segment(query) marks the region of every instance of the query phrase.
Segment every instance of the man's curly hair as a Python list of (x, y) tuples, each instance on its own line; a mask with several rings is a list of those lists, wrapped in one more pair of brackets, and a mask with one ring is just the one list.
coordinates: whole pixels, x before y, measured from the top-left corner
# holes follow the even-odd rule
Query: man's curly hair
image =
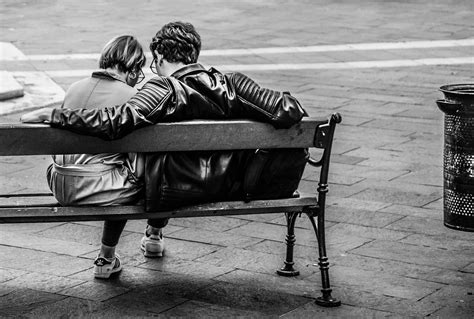
[(179, 22), (172, 22), (165, 25), (158, 31), (150, 44), (150, 49), (155, 58), (155, 49), (166, 60), (172, 63), (181, 62), (187, 65), (193, 63), (197, 62), (201, 47), (201, 40), (199, 35), (192, 24), (178, 21)]

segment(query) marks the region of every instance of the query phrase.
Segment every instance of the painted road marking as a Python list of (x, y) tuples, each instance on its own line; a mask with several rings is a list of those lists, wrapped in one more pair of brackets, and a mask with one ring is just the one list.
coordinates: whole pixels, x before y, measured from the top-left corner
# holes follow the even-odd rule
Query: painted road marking
[[(224, 65), (216, 65), (215, 68), (224, 71), (267, 71), (290, 70), (338, 69), (382, 68), (409, 67), (441, 65), (455, 65), (474, 64), (474, 56), (469, 57), (447, 58), (432, 58), (422, 59), (400, 60), (387, 60), (365, 61), (335, 62), (337, 63), (312, 63), (290, 64), (246, 64)], [(82, 70), (61, 70), (43, 71), (49, 76), (54, 78), (75, 77), (88, 77), (95, 69), (84, 69)], [(25, 76), (25, 71), (11, 72), (15, 75), (20, 75)], [(144, 68), (145, 75), (152, 75), (151, 71)]]
[[(474, 37), (469, 39), (449, 40), (408, 41), (404, 42), (387, 42), (365, 43), (346, 44), (334, 45), (322, 45), (298, 47), (277, 47), (244, 49), (233, 49), (201, 50), (201, 56), (218, 56), (249, 55), (254, 55), (298, 53), (324, 52), (347, 51), (374, 50), (420, 49), (435, 48), (474, 46)], [(17, 60), (43, 61), (62, 60), (82, 60), (89, 59), (98, 60), (100, 53), (70, 54), (25, 55), (15, 48), (18, 51), (16, 55), (11, 47), (11, 43), (0, 42), (0, 60), (8, 61)], [(147, 57), (150, 58), (151, 54), (147, 52)]]
[(455, 47), (466, 46), (474, 46), (474, 39), (462, 39), (460, 40), (448, 40), (426, 41), (394, 42), (370, 43), (349, 44), (333, 45), (303, 46), (305, 47), (278, 47), (266, 48), (244, 49), (214, 50), (208, 50), (203, 52), (205, 56), (239, 55), (277, 54), (286, 53), (297, 53), (320, 52), (350, 51), (367, 50), (382, 50), (405, 49), (414, 49), (418, 48), (422, 49), (429, 48)]
[(285, 70), (331, 69), (346, 69), (369, 68), (381, 68), (404, 67), (439, 65), (470, 64), (474, 64), (474, 56), (469, 57), (445, 58), (408, 59), (404, 60), (387, 60), (365, 61), (356, 61), (327, 63), (313, 63), (291, 64), (249, 64), (227, 65), (222, 65), (216, 68), (224, 70), (247, 71), (262, 71)]

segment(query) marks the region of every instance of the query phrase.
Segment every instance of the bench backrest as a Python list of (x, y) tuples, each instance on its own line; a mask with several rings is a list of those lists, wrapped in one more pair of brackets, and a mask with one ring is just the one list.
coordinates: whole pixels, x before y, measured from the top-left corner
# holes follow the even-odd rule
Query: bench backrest
[(332, 135), (338, 114), (334, 114), (331, 119), (315, 118), (305, 118), (299, 123), (288, 129), (276, 129), (268, 124), (242, 120), (222, 121), (193, 121), (173, 123), (162, 123), (139, 129), (123, 138), (115, 141), (107, 141), (94, 137), (76, 134), (66, 130), (55, 129), (46, 124), (0, 124), (0, 156), (64, 154), (78, 153), (151, 152), (213, 150), (247, 149), (268, 148), (295, 148), (312, 147), (325, 148), (332, 143)]

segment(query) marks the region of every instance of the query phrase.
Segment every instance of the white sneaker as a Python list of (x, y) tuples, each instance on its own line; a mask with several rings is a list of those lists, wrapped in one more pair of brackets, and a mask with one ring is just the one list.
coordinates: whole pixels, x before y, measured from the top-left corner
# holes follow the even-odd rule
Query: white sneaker
[(145, 257), (153, 258), (156, 257), (161, 257), (163, 256), (164, 246), (164, 241), (163, 236), (162, 234), (158, 235), (148, 235), (145, 229), (145, 235), (142, 237), (141, 242), (141, 249)]
[(94, 277), (97, 278), (108, 279), (112, 274), (120, 272), (122, 269), (122, 265), (120, 260), (118, 256), (116, 254), (114, 258), (97, 257), (94, 262), (94, 267), (93, 271), (94, 273)]

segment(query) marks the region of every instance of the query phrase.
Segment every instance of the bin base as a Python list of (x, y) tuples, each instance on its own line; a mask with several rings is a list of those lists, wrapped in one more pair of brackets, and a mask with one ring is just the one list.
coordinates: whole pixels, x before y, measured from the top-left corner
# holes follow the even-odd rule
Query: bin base
[(444, 225), (449, 228), (457, 230), (465, 231), (470, 232), (474, 232), (474, 228), (472, 228), (456, 225), (452, 225), (446, 222), (444, 222)]

